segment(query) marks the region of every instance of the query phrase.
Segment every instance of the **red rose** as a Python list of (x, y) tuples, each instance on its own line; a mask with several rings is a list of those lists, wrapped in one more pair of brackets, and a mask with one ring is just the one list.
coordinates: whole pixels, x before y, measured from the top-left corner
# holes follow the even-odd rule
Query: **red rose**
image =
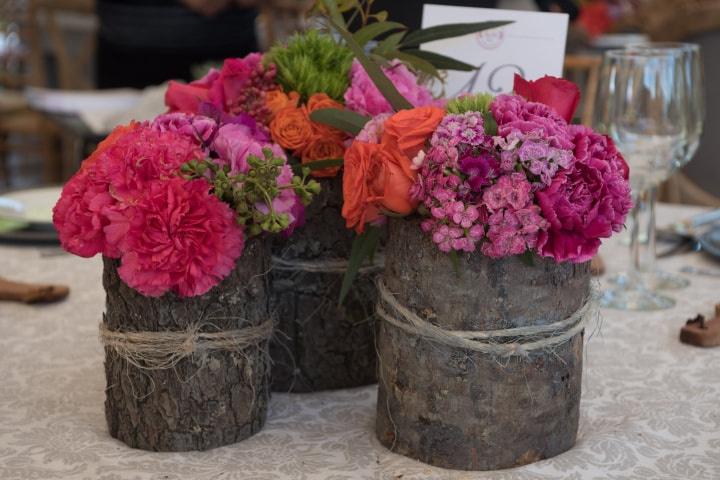
[(561, 78), (546, 76), (534, 81), (528, 81), (515, 73), (513, 89), (515, 93), (525, 98), (529, 101), (541, 103), (546, 105), (553, 109), (569, 123), (572, 119), (580, 100), (580, 91), (576, 84), (567, 80)]

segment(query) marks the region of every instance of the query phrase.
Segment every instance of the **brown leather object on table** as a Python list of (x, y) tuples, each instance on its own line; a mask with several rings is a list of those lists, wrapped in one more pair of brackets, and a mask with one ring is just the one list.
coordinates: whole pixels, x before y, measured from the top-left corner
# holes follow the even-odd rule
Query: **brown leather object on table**
[(0, 300), (16, 301), (26, 303), (45, 303), (58, 301), (67, 297), (69, 293), (69, 288), (61, 285), (39, 284), (34, 284), (11, 281), (0, 277)]
[(591, 264), (590, 268), (592, 276), (602, 276), (605, 272), (605, 265), (601, 255), (597, 255), (591, 259)]
[(720, 303), (716, 307), (715, 318), (707, 320), (701, 315), (687, 321), (685, 326), (681, 327), (680, 338), (680, 342), (701, 347), (709, 347), (720, 346)]

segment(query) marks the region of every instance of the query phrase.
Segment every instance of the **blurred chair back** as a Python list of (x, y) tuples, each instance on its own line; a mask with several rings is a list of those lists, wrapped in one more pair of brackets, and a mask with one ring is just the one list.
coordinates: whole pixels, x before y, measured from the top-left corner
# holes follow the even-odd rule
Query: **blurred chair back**
[(260, 13), (258, 20), (258, 41), (261, 49), (266, 50), (277, 42), (281, 42), (285, 40), (297, 31), (301, 31), (307, 29), (306, 15), (314, 3), (314, 0), (267, 0), (260, 3), (259, 9)]
[[(26, 38), (30, 51), (28, 79), (28, 85), (43, 87), (55, 87), (66, 90), (89, 89), (93, 87), (93, 64), (96, 46), (96, 36), (97, 22), (94, 16), (95, 8), (95, 0), (30, 0), (28, 6), (26, 30)], [(54, 75), (49, 74), (46, 53), (50, 53), (55, 67)], [(55, 79), (55, 85), (51, 85), (51, 79)]]
[(588, 125), (592, 125), (594, 105), (598, 86), (601, 57), (597, 55), (586, 55), (570, 54), (565, 56), (564, 69), (564, 77), (574, 82), (580, 87), (582, 94), (579, 115), (582, 123)]

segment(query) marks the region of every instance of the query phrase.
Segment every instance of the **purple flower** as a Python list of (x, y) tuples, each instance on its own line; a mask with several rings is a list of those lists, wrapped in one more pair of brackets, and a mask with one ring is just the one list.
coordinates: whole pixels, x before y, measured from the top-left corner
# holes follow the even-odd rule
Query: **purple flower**
[(219, 128), (212, 144), (211, 149), (216, 152), (218, 156), (217, 163), (221, 165), (229, 165), (231, 169), (231, 174), (238, 173), (245, 173), (250, 169), (247, 160), (249, 154), (263, 158), (263, 148), (270, 148), (275, 156), (281, 158), (286, 158), (283, 150), (276, 144), (262, 141), (257, 139), (253, 134), (252, 128), (242, 124), (235, 123), (224, 125)]

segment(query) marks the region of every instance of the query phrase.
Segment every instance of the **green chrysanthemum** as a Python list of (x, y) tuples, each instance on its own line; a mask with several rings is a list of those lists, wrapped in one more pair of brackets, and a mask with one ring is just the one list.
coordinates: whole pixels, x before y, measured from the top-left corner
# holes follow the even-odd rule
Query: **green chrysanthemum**
[(274, 46), (266, 56), (267, 61), (275, 64), (277, 68), (277, 74), (276, 79), (286, 92), (297, 91), (304, 102), (312, 93), (325, 93), (333, 99), (340, 101), (349, 84), (349, 72), (352, 64), (353, 54), (348, 48), (336, 42), (332, 37), (311, 30), (301, 34), (297, 34), (290, 38), (286, 46)]
[(490, 103), (494, 100), (494, 96), (487, 93), (479, 93), (481, 94), (468, 95), (450, 100), (447, 104), (447, 112), (453, 114), (460, 114), (468, 112), (479, 112), (483, 113), (488, 111)]

